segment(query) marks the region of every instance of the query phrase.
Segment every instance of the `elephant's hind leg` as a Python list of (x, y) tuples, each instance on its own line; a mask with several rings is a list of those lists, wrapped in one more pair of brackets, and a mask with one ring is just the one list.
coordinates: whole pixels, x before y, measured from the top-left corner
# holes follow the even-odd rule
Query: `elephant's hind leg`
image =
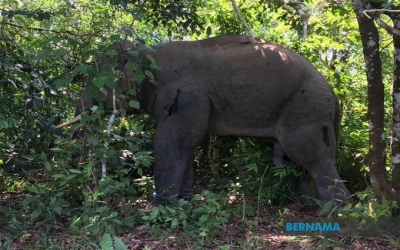
[(340, 199), (344, 193), (348, 198), (349, 193), (340, 178), (334, 165), (335, 161), (336, 147), (336, 142), (333, 127), (334, 126), (313, 124), (302, 125), (298, 125), (294, 131), (285, 131), (279, 141), (281, 144), (284, 151), (290, 159), (296, 162), (308, 170), (315, 183), (320, 201), (325, 203), (334, 199)]

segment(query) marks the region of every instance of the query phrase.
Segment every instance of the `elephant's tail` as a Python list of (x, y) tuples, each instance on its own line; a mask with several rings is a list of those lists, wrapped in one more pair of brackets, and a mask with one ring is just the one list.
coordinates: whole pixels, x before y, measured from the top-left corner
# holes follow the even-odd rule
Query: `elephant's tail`
[(340, 108), (338, 100), (336, 100), (336, 104), (334, 120), (334, 130), (336, 142), (336, 147), (338, 147), (339, 139), (339, 132), (340, 128), (341, 116)]

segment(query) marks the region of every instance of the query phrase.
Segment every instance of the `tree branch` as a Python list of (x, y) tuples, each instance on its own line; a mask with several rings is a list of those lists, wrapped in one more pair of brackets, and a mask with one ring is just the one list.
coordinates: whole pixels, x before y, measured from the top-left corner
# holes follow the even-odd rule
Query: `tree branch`
[(7, 25), (18, 28), (24, 29), (33, 30), (41, 32), (48, 32), (60, 34), (68, 34), (73, 36), (77, 36), (79, 35), (67, 30), (61, 31), (47, 29), (39, 28), (30, 27), (26, 27), (11, 23), (7, 22), (2, 22), (2, 24)]
[(378, 16), (382, 14), (389, 13), (400, 13), (400, 10), (381, 9), (368, 9), (363, 11), (364, 15), (371, 19), (372, 18), (369, 14), (373, 15), (377, 15)]
[(400, 36), (400, 30), (399, 30), (395, 28), (390, 26), (384, 22), (378, 17), (376, 17), (375, 19), (374, 17), (375, 22), (380, 26), (386, 30), (388, 32), (392, 34)]
[(237, 16), (242, 23), (245, 27), (251, 38), (251, 42), (253, 42), (254, 44), (255, 39), (254, 35), (252, 31), (245, 20), (242, 16), (238, 7), (235, 1), (236, 0), (231, 0), (232, 4), (233, 7), (237, 15)]
[(304, 9), (303, 10), (301, 5), (306, 5), (302, 2), (286, 2), (286, 6), (287, 5), (293, 8), (300, 16), (303, 22), (303, 32), (301, 41), (304, 42), (306, 41), (307, 35), (308, 24), (308, 20), (310, 16), (310, 13), (307, 13)]
[[(107, 138), (110, 138), (111, 133), (111, 129), (116, 117), (119, 113), (119, 112), (116, 108), (116, 102), (115, 89), (113, 89), (113, 112), (110, 117), (109, 121), (107, 125), (107, 130), (106, 132)], [(106, 177), (107, 171), (106, 160), (103, 164), (102, 162), (102, 172), (101, 181), (104, 181)], [(106, 139), (104, 143), (104, 147), (108, 148), (109, 146), (109, 141)], [(104, 155), (105, 158), (108, 156)]]
[(381, 14), (394, 13), (400, 13), (400, 10), (379, 9), (378, 9), (368, 9), (370, 10), (365, 10), (364, 9), (363, 14), (370, 19), (374, 19), (377, 24), (391, 34), (400, 36), (400, 30), (390, 26), (381, 20), (380, 17)]

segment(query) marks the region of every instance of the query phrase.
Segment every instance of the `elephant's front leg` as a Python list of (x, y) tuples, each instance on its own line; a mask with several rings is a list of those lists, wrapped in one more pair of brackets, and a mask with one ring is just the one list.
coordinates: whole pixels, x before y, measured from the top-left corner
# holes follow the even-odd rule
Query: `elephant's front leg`
[(186, 200), (191, 200), (191, 199), (193, 196), (192, 190), (193, 180), (193, 153), (192, 155), (189, 159), (183, 178), (182, 184), (180, 189), (179, 192), (179, 198), (182, 198)]
[(156, 138), (155, 145), (155, 171), (154, 175), (155, 191), (153, 204), (158, 205), (170, 197), (176, 195), (182, 196), (182, 198), (191, 196), (192, 174), (192, 164), (188, 164), (188, 162), (192, 162), (193, 149), (183, 147), (182, 143), (175, 140), (171, 141), (158, 141)]
[[(177, 195), (183, 198), (191, 198), (191, 189), (193, 178), (193, 171), (192, 167), (193, 159), (193, 153), (196, 146), (198, 146), (206, 133), (210, 114), (210, 105), (208, 97), (200, 92), (186, 91), (183, 88), (179, 95), (172, 95), (164, 101), (159, 106), (164, 107), (158, 112), (157, 127), (154, 144), (155, 168), (154, 174), (155, 191), (153, 204), (157, 205), (172, 196)], [(174, 103), (174, 106), (168, 107), (168, 103)], [(170, 112), (172, 107), (174, 108), (174, 112)]]

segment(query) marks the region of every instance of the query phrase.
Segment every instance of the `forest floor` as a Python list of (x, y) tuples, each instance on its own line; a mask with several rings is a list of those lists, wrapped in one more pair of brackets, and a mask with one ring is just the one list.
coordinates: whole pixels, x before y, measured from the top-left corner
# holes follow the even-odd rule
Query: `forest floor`
[[(157, 250), (178, 249), (285, 249), (328, 249), (339, 250), (350, 249), (354, 250), (369, 249), (400, 249), (400, 239), (383, 235), (371, 237), (353, 236), (337, 233), (315, 233), (290, 235), (286, 233), (282, 221), (282, 215), (283, 207), (269, 207), (263, 208), (262, 213), (266, 215), (265, 219), (255, 218), (246, 218), (246, 221), (257, 222), (251, 226), (244, 223), (242, 218), (231, 218), (228, 223), (222, 225), (222, 229), (206, 241), (200, 242), (198, 237), (190, 236), (185, 232), (177, 230), (172, 231), (168, 228), (165, 229), (164, 237), (157, 237), (151, 229), (143, 225), (136, 225), (132, 230), (126, 231), (118, 236), (124, 243), (128, 249), (153, 249)], [(22, 207), (22, 201), (26, 197), (22, 194), (12, 193), (0, 193), (0, 249), (96, 249), (95, 244), (90, 247), (90, 240), (83, 240), (85, 236), (72, 231), (68, 221), (63, 224), (59, 222), (53, 223), (49, 229), (50, 222), (43, 222), (43, 225), (28, 223), (29, 217)], [(293, 204), (285, 207), (294, 218), (310, 218), (315, 217), (315, 211)], [(19, 216), (18, 222), (12, 220), (11, 214)], [(268, 216), (275, 214), (280, 216)], [(166, 232), (171, 232), (169, 236)]]

